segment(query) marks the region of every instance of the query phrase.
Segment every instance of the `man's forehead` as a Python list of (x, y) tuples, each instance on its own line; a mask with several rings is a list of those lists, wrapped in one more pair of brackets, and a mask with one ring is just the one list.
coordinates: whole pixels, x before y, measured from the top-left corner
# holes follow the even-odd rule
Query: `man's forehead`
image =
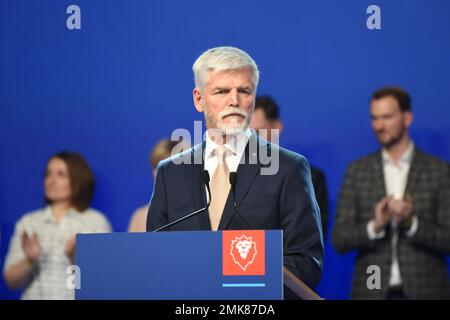
[(250, 69), (246, 68), (242, 69), (238, 69), (216, 70), (208, 70), (208, 75), (209, 79), (213, 78), (215, 80), (221, 80), (225, 81), (232, 80), (240, 80), (244, 79), (249, 81), (251, 82), (252, 75)]
[(379, 99), (375, 99), (371, 101), (371, 112), (384, 113), (396, 113), (397, 111), (401, 111), (400, 106), (398, 102), (395, 98), (390, 96), (389, 96), (384, 97)]
[(388, 107), (393, 108), (398, 108), (400, 107), (399, 103), (395, 97), (391, 96), (387, 96), (377, 99), (372, 99), (371, 102), (371, 106), (383, 107), (388, 108)]
[(398, 109), (389, 107), (381, 108), (372, 107), (370, 111), (371, 116), (391, 116), (396, 114), (400, 112), (400, 110)]

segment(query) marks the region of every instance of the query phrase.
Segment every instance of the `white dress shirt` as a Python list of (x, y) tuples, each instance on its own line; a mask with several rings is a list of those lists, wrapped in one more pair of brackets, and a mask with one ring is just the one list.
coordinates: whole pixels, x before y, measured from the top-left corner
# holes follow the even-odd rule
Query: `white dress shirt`
[[(385, 149), (382, 150), (383, 171), (384, 175), (385, 187), (387, 195), (391, 196), (395, 199), (403, 199), (407, 183), (408, 175), (412, 160), (414, 151), (414, 143), (411, 142), (397, 164), (393, 161)], [(393, 233), (391, 244), (392, 250), (392, 259), (389, 282), (389, 286), (396, 286), (402, 284), (398, 258), (398, 227), (395, 221), (391, 221), (391, 225)], [(372, 219), (367, 226), (367, 232), (370, 240), (381, 239), (386, 235), (384, 230), (378, 233), (375, 232), (374, 227), (374, 222)], [(418, 226), (418, 222), (417, 217), (413, 216), (411, 227), (407, 232), (407, 236), (411, 237), (416, 233)]]
[[(224, 146), (228, 151), (225, 160), (228, 166), (229, 172), (236, 172), (249, 139), (253, 132), (248, 128), (247, 129), (227, 142)], [(204, 167), (208, 172), (210, 177), (212, 177), (217, 167), (219, 159), (218, 158), (214, 151), (219, 145), (212, 141), (208, 133), (206, 135), (206, 143), (204, 157)]]

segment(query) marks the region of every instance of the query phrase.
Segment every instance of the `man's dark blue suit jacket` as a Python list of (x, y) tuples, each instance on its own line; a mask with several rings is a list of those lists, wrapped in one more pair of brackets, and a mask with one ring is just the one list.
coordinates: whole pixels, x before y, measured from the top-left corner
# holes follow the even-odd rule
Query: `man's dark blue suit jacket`
[[(306, 158), (262, 139), (253, 132), (247, 145), (241, 161), (238, 167), (235, 193), (239, 212), (250, 225), (252, 229), (283, 229), (284, 265), (310, 287), (315, 287), (321, 279), (323, 259), (323, 241), (320, 218), (320, 214), (311, 180), (310, 168)], [(204, 142), (180, 154), (160, 162), (158, 167), (154, 189), (150, 204), (147, 222), (147, 231), (152, 231), (189, 213), (206, 206), (206, 190), (202, 179)], [(230, 191), (218, 229), (223, 230), (229, 224), (228, 230), (249, 229), (248, 225), (235, 212), (233, 199)], [(208, 212), (202, 212), (173, 226), (169, 230), (185, 231), (190, 230), (211, 230)], [(270, 167), (274, 162), (268, 164), (265, 155), (273, 156), (275, 151), (279, 153), (279, 169), (276, 174), (268, 175), (261, 174), (261, 169)], [(253, 144), (256, 148), (248, 147)]]

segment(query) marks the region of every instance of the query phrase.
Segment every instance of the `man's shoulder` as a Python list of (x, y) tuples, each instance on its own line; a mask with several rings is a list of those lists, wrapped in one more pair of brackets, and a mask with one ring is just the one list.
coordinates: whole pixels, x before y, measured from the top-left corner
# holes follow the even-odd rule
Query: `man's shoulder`
[(184, 151), (174, 155), (166, 159), (160, 161), (158, 165), (158, 169), (161, 168), (167, 169), (182, 168), (187, 165), (198, 164), (202, 164), (203, 158), (203, 149), (204, 143), (200, 143)]
[(360, 157), (350, 162), (348, 166), (348, 170), (354, 171), (354, 170), (358, 171), (359, 170), (367, 170), (368, 167), (372, 166), (377, 163), (381, 163), (381, 152), (382, 151), (378, 150)]
[(287, 162), (293, 162), (291, 163), (298, 162), (302, 162), (307, 161), (306, 157), (301, 154), (283, 147), (271, 143), (273, 150), (278, 150), (280, 157), (280, 159), (282, 159)]
[(445, 173), (449, 173), (450, 167), (450, 163), (433, 155), (427, 153), (420, 149), (416, 147), (414, 156), (418, 162), (424, 166), (424, 170), (430, 169), (439, 171)]
[[(309, 167), (309, 163), (307, 159), (304, 155), (288, 149), (281, 146), (267, 141), (261, 138), (260, 141), (260, 145), (268, 149), (268, 155), (274, 159), (279, 158), (280, 168), (284, 168), (288, 169), (295, 165), (303, 167)], [(277, 156), (273, 156), (276, 152)]]

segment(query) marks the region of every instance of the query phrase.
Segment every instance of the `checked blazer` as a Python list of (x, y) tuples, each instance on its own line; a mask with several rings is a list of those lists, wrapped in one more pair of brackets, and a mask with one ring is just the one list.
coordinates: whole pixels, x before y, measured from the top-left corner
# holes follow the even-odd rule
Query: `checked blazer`
[[(405, 195), (411, 195), (413, 199), (413, 213), (418, 219), (418, 230), (412, 237), (408, 237), (404, 229), (399, 229), (398, 250), (398, 258), (404, 293), (410, 299), (449, 299), (449, 278), (445, 255), (450, 253), (450, 165), (446, 162), (428, 155), (415, 147), (413, 158), (409, 172)], [(347, 170), (338, 201), (335, 222), (332, 234), (332, 242), (337, 251), (343, 253), (353, 250), (357, 251), (351, 294), (353, 299), (385, 299), (388, 290), (391, 262), (391, 246), (392, 232), (388, 224), (385, 237), (377, 240), (369, 240), (367, 232), (367, 224), (374, 216), (374, 205), (386, 195), (381, 150), (351, 163)], [(368, 289), (367, 280), (369, 276), (366, 269), (371, 265), (379, 265), (381, 272), (381, 289)]]

